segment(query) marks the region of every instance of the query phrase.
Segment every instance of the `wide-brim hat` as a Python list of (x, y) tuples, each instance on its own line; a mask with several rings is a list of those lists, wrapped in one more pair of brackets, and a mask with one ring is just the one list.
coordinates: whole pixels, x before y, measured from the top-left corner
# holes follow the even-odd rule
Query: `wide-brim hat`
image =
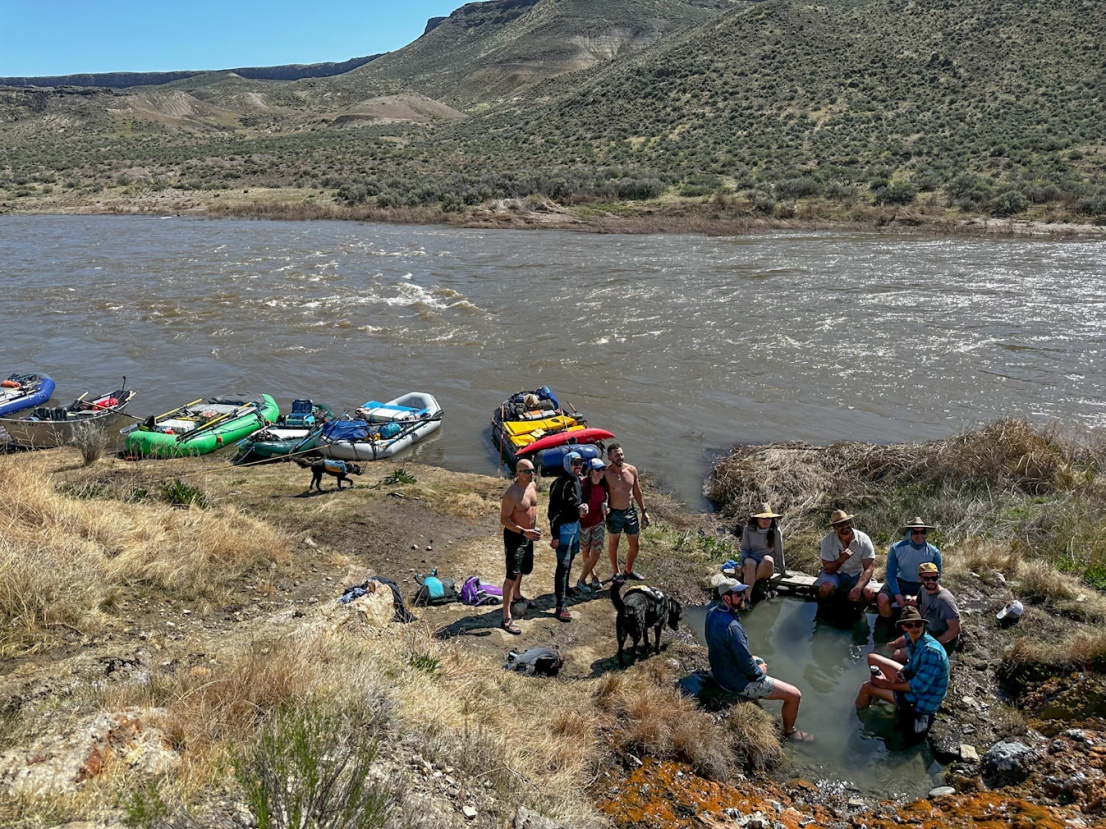
[(716, 592), (719, 598), (734, 592), (742, 592), (748, 589), (747, 585), (735, 579), (726, 578), (720, 580), (715, 587)]
[(898, 625), (901, 626), (907, 622), (921, 622), (928, 627), (929, 621), (923, 617), (915, 607), (908, 607), (903, 610), (898, 621)]
[(750, 514), (749, 518), (775, 518), (782, 517), (781, 514), (774, 512), (767, 503), (762, 503), (759, 512), (754, 512)]
[(905, 532), (911, 529), (923, 529), (930, 530), (935, 529), (935, 527), (926, 523), (921, 517), (915, 516), (912, 520), (900, 527), (900, 532)]
[(839, 509), (832, 511), (829, 522), (831, 526), (851, 520), (854, 516), (849, 514), (846, 511)]

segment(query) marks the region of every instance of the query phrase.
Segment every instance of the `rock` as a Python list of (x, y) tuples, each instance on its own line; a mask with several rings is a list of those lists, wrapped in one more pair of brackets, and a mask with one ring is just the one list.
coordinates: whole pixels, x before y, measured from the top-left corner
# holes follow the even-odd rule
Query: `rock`
[(985, 754), (982, 761), (982, 775), (988, 786), (994, 788), (1021, 783), (1029, 776), (1030, 765), (1037, 752), (1017, 740), (1004, 740), (992, 746)]
[(746, 829), (771, 829), (771, 822), (763, 813), (758, 810), (752, 815), (748, 816), (738, 823)]
[(539, 814), (524, 807), (519, 807), (511, 825), (511, 829), (562, 829), (562, 827), (551, 820)]
[(962, 761), (969, 763), (980, 763), (980, 758), (975, 747), (965, 743), (960, 745), (959, 750), (959, 756)]
[(743, 813), (739, 810), (732, 807), (730, 807), (723, 810), (723, 813), (728, 817), (736, 821), (744, 817)]
[(927, 798), (932, 800), (932, 799), (949, 796), (955, 794), (956, 790), (950, 786), (941, 786), (933, 789), (928, 792)]
[(476, 809), (470, 805), (466, 805), (462, 807), (462, 813), (466, 819), (471, 820), (475, 819), (478, 813)]
[(942, 763), (952, 762), (960, 757), (960, 748), (962, 741), (962, 734), (953, 724), (946, 719), (942, 718), (936, 721), (930, 730), (928, 742), (936, 760)]

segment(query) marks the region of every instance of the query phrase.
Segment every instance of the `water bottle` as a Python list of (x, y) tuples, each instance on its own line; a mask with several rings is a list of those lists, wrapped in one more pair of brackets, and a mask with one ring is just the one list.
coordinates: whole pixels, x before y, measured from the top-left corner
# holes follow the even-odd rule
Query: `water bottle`
[(882, 676), (881, 670), (877, 666), (873, 665), (870, 668), (870, 675), (873, 680)]

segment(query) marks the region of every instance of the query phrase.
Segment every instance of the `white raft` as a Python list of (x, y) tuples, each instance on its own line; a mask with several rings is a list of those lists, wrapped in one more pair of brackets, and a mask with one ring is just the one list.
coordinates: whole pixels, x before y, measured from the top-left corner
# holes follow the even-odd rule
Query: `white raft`
[(324, 457), (350, 461), (373, 461), (392, 457), (440, 428), (443, 413), (435, 398), (426, 392), (411, 392), (386, 403), (367, 401), (357, 412), (359, 419), (354, 421), (335, 421), (327, 426), (319, 440), (317, 449)]

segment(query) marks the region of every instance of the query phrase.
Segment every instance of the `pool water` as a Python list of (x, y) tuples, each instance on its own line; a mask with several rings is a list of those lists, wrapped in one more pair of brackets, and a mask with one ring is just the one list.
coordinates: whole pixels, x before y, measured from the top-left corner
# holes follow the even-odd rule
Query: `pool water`
[[(797, 686), (803, 694), (796, 726), (814, 736), (816, 742), (788, 748), (788, 761), (780, 771), (784, 778), (801, 777), (823, 786), (877, 798), (923, 796), (936, 785), (942, 785), (940, 764), (935, 762), (926, 742), (907, 747), (896, 727), (894, 708), (881, 702), (860, 713), (853, 707), (857, 692), (869, 674), (865, 656), (874, 649), (875, 614), (863, 614), (852, 624), (822, 618), (816, 602), (784, 597), (761, 601), (740, 616), (754, 654), (766, 660), (770, 676)], [(703, 644), (707, 606), (685, 608), (684, 620)], [(762, 701), (764, 707), (778, 717), (781, 702)], [(880, 639), (881, 653), (887, 653), (885, 636)]]

